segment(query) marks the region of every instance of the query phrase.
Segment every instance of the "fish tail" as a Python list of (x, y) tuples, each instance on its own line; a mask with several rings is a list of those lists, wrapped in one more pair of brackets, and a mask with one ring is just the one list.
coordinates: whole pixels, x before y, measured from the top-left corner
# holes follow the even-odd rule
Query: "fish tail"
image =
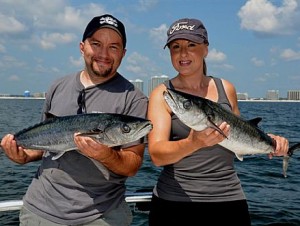
[(286, 155), (288, 156), (284, 156), (283, 159), (283, 175), (286, 179), (287, 175), (287, 170), (290, 156)]
[(298, 143), (294, 145), (289, 148), (288, 152), (288, 156), (290, 156), (290, 158), (293, 154), (295, 150), (300, 149), (300, 143)]
[(290, 158), (293, 154), (295, 150), (300, 149), (300, 143), (298, 143), (290, 147), (288, 151), (287, 156), (284, 156), (283, 159), (283, 174), (285, 178), (287, 177), (287, 173), (288, 163)]

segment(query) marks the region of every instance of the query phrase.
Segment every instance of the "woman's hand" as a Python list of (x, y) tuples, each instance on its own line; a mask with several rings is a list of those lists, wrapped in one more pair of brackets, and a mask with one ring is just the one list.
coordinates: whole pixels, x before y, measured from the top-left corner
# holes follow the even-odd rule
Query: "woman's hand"
[(215, 145), (223, 141), (229, 134), (230, 129), (230, 125), (225, 122), (223, 122), (218, 126), (222, 133), (221, 133), (217, 130), (213, 128), (207, 128), (201, 131), (197, 131), (191, 130), (191, 131), (188, 138), (189, 139), (196, 145), (198, 146), (197, 149), (211, 146)]
[(289, 147), (289, 143), (287, 139), (283, 137), (272, 134), (268, 134), (270, 137), (276, 141), (276, 148), (274, 152), (269, 154), (269, 155), (270, 160), (273, 156), (286, 156), (288, 152)]

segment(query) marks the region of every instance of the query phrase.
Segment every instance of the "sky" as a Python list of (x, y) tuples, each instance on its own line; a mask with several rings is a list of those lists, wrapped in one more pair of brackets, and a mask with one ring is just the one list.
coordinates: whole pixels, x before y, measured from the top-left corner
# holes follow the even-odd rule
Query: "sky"
[(140, 79), (144, 81), (144, 89), (147, 90), (147, 82), (154, 76), (166, 75), (170, 78), (175, 77), (177, 73), (172, 67), (168, 48), (163, 49), (167, 38), (166, 32), (169, 26), (175, 21), (181, 18), (196, 18), (203, 22), (208, 32), (209, 46), (209, 53), (206, 59), (209, 75), (226, 79), (233, 83), (238, 93), (248, 93), (250, 98), (265, 97), (268, 90), (279, 90), (279, 97), (287, 97), (287, 90), (300, 90), (300, 0), (161, 0), (104, 0), (100, 1), (84, 0), (0, 0), (0, 94), (11, 94), (22, 95), (26, 89), (32, 93), (46, 92), (49, 86), (58, 78), (81, 70), (84, 66), (79, 49), (79, 45), (85, 28), (88, 22), (95, 16), (107, 13), (114, 15), (125, 24), (127, 36), (127, 53), (118, 71), (126, 78), (132, 80)]

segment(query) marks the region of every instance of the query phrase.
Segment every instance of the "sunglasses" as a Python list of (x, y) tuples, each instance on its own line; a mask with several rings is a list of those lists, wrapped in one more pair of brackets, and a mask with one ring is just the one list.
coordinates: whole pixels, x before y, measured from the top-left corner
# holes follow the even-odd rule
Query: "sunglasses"
[(80, 91), (79, 94), (78, 98), (77, 99), (78, 107), (79, 107), (77, 111), (77, 114), (82, 114), (87, 113), (86, 109), (85, 98), (85, 91), (84, 89)]

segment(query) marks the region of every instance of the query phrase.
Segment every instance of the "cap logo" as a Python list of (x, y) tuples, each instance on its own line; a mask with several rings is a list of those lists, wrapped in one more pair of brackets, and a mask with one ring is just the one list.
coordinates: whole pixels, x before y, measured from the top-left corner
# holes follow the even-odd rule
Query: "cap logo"
[(176, 24), (172, 26), (172, 27), (169, 32), (170, 35), (174, 33), (175, 31), (186, 30), (193, 31), (195, 26), (196, 25), (188, 25), (188, 22), (180, 22)]
[(99, 23), (100, 21), (101, 26), (103, 24), (113, 25), (112, 26), (118, 27), (118, 24), (116, 20), (108, 16), (106, 17), (101, 17)]

